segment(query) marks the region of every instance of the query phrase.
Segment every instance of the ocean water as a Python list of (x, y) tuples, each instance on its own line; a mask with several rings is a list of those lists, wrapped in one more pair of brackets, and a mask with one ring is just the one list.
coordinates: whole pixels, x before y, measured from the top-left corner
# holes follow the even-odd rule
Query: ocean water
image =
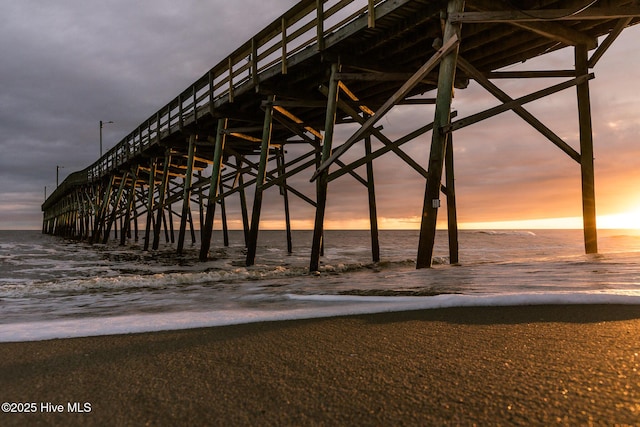
[(198, 262), (198, 244), (186, 248), (183, 255), (176, 255), (175, 246), (167, 242), (157, 251), (143, 252), (140, 243), (91, 245), (42, 234), (38, 231), (0, 231), (0, 341), (20, 341), (198, 327), (264, 321), (455, 306), (607, 303), (640, 304), (640, 235), (639, 231), (599, 230), (599, 255), (584, 255), (581, 230), (489, 231), (465, 231), (460, 232), (460, 264), (449, 266), (446, 231), (437, 234), (434, 268), (414, 270), (419, 231), (380, 231), (382, 262), (371, 262), (370, 236), (368, 231), (327, 231), (320, 273), (310, 275), (308, 271), (311, 231), (294, 231), (293, 236), (294, 253), (287, 253), (285, 233), (281, 231), (260, 231), (256, 266), (244, 266), (245, 249), (242, 231), (231, 231), (229, 247), (222, 246), (222, 235), (214, 234), (210, 261)]

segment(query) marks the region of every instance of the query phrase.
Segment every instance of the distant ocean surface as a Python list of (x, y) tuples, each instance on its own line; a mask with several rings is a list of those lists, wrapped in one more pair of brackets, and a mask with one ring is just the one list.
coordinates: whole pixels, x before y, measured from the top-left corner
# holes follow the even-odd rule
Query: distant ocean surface
[(373, 264), (371, 260), (369, 231), (327, 231), (320, 275), (309, 275), (308, 270), (311, 231), (293, 231), (294, 253), (287, 254), (285, 233), (281, 231), (261, 231), (255, 267), (244, 267), (245, 250), (242, 231), (231, 231), (229, 248), (222, 246), (222, 235), (214, 234), (210, 262), (198, 262), (198, 246), (187, 247), (183, 256), (176, 255), (174, 245), (166, 244), (157, 251), (142, 252), (141, 243), (91, 245), (41, 234), (37, 231), (0, 231), (0, 342), (178, 329), (275, 320), (458, 306), (615, 303), (640, 304), (640, 231), (599, 230), (599, 255), (584, 255), (581, 230), (489, 231), (460, 231), (460, 265), (449, 265), (446, 230), (437, 234), (434, 269), (414, 270), (419, 231), (380, 231), (382, 262)]

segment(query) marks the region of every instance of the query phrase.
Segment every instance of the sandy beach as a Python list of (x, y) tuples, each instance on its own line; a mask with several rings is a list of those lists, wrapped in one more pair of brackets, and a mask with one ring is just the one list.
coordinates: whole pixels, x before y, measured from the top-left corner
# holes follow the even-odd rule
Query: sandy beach
[(274, 322), (167, 332), (0, 344), (1, 402), (27, 403), (35, 413), (1, 413), (0, 425), (458, 425), (587, 425), (640, 424), (640, 306), (588, 305), (467, 308), (430, 310), (297, 321)]

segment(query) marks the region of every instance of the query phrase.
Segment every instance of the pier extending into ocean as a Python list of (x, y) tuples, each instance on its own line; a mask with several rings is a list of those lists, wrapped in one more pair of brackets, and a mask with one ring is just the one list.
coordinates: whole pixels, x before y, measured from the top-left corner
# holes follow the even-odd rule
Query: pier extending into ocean
[[(177, 232), (177, 253), (181, 253), (188, 237), (195, 243), (200, 232), (200, 259), (207, 260), (212, 243), (214, 216), (218, 214), (227, 230), (226, 200), (239, 198), (247, 248), (246, 265), (256, 262), (261, 209), (266, 197), (282, 197), (289, 247), (292, 251), (289, 197), (298, 197), (316, 209), (309, 269), (319, 270), (325, 212), (334, 179), (356, 179), (368, 194), (373, 261), (380, 259), (373, 161), (383, 155), (399, 157), (426, 180), (417, 262), (418, 269), (431, 266), (440, 196), (444, 195), (448, 221), (450, 262), (458, 262), (458, 250), (453, 148), (453, 132), (511, 110), (540, 133), (541, 143), (551, 143), (576, 162), (576, 173), (581, 173), (585, 247), (587, 253), (597, 252), (593, 151), (589, 87), (593, 67), (625, 28), (640, 22), (640, 4), (627, 0), (538, 0), (532, 1), (441, 0), (303, 0), (262, 30), (143, 122), (92, 165), (68, 176), (43, 203), (43, 233), (105, 243), (120, 229), (119, 242), (124, 245), (129, 237), (144, 241), (144, 250), (157, 250), (162, 237), (170, 241)], [(528, 103), (574, 87), (580, 134), (580, 147), (572, 147), (524, 107)], [(397, 140), (386, 136), (380, 121), (398, 105), (425, 106), (425, 122)], [(463, 103), (468, 81), (474, 80), (502, 104), (464, 118), (451, 112), (453, 90)], [(573, 49), (575, 68), (559, 70), (499, 71), (508, 66), (564, 48)], [(516, 99), (491, 82), (497, 79), (540, 79), (561, 77), (564, 81)], [(402, 145), (426, 134), (432, 135), (428, 165), (421, 165), (402, 149)], [(302, 174), (315, 182), (315, 194), (306, 194), (290, 185), (291, 177)], [(334, 130), (344, 124), (356, 129), (345, 141), (334, 138)], [(380, 142), (382, 147), (372, 150), (372, 138)], [(366, 167), (364, 176), (356, 169)], [(280, 191), (266, 191), (275, 185)]]

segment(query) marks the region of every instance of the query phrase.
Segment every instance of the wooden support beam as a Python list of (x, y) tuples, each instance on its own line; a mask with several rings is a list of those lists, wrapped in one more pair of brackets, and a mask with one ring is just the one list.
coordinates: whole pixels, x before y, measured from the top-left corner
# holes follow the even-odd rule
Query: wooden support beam
[[(286, 178), (283, 178), (282, 183), (280, 187), (280, 192), (283, 197), (284, 204), (285, 218), (285, 222), (287, 245), (287, 250), (290, 255), (293, 251), (292, 242), (292, 237), (291, 222), (289, 202), (288, 192), (288, 188), (286, 184)], [(280, 147), (277, 151), (277, 170), (278, 176), (282, 176), (286, 173), (285, 166), (284, 150)]]
[(156, 220), (154, 228), (154, 237), (152, 247), (153, 251), (159, 249), (160, 237), (160, 233), (162, 226), (162, 221), (164, 220), (166, 231), (166, 218), (164, 218), (164, 203), (169, 182), (169, 168), (171, 161), (171, 154), (170, 150), (166, 150), (163, 167), (162, 180), (158, 192), (158, 201), (156, 205), (157, 212), (156, 216)]
[(281, 19), (281, 33), (282, 37), (281, 42), (281, 50), (282, 54), (281, 59), (282, 63), (281, 70), (282, 75), (286, 75), (288, 71), (287, 54), (287, 20), (284, 16)]
[(234, 101), (234, 93), (233, 72), (233, 62), (231, 56), (229, 56), (228, 61), (228, 98), (229, 103), (233, 103)]
[[(589, 254), (598, 252), (596, 215), (594, 167), (594, 157), (589, 85), (587, 81), (577, 86), (581, 157), (582, 197), (584, 231), (585, 251)], [(575, 51), (575, 63), (577, 73), (582, 74), (588, 72), (588, 48), (585, 46), (576, 46)]]
[(447, 210), (448, 228), (449, 254), (450, 264), (457, 264), (459, 260), (458, 226), (457, 219), (457, 211), (455, 191), (454, 160), (453, 138), (453, 134), (449, 134), (445, 155), (445, 166)]
[(410, 98), (399, 102), (397, 105), (435, 105), (437, 99), (433, 98)]
[[(256, 179), (256, 184), (250, 229), (249, 242), (247, 249), (246, 266), (254, 265), (257, 248), (258, 235), (263, 193), (263, 186), (265, 181), (272, 129), (273, 107), (267, 105), (265, 112), (261, 148), (260, 161), (258, 167), (258, 173)], [(273, 101), (276, 97), (271, 95), (270, 100)]]
[[(243, 173), (239, 169), (237, 179), (239, 190), (240, 203), (242, 220), (243, 226), (243, 230), (245, 245), (246, 246), (248, 245), (249, 235), (249, 223), (247, 205), (245, 189)], [(241, 166), (241, 157), (236, 156), (236, 164), (238, 170)]]
[[(444, 35), (445, 45), (450, 44), (450, 40), (456, 40), (455, 49), (442, 58), (440, 64), (436, 108), (429, 161), (428, 174), (425, 192), (419, 241), (416, 268), (431, 268), (436, 228), (437, 214), (440, 203), (440, 192), (443, 166), (447, 141), (449, 134), (441, 132), (441, 128), (450, 123), (450, 117), (458, 52), (458, 40), (461, 30), (461, 25), (447, 20), (445, 24)], [(462, 12), (464, 8), (464, 0), (449, 0), (447, 15), (458, 12)]]
[(202, 238), (199, 259), (204, 262), (208, 259), (214, 220), (216, 199), (218, 195), (224, 148), (225, 144), (225, 135), (224, 130), (227, 125), (227, 119), (219, 119), (217, 123), (217, 127), (215, 139), (209, 136), (209, 141), (214, 143), (213, 166), (211, 177), (211, 182), (209, 188), (209, 194), (207, 203), (205, 223), (201, 227), (201, 232)]
[(370, 116), (375, 114), (375, 112), (365, 105), (361, 103), (359, 98), (350, 90), (344, 82), (339, 81), (339, 87), (352, 101), (356, 103), (361, 111), (366, 114)]
[(368, 0), (368, 28), (375, 28), (376, 18), (375, 7), (374, 0)]
[[(221, 215), (223, 235), (223, 245), (228, 248), (229, 245), (229, 231), (228, 227), (227, 214), (225, 196), (220, 197)], [(219, 184), (220, 185), (219, 194), (223, 195), (223, 183), (221, 180)]]
[(104, 222), (107, 212), (109, 203), (111, 198), (112, 187), (115, 179), (114, 175), (109, 179), (106, 190), (103, 196), (102, 202), (99, 210), (95, 217), (94, 234), (92, 239), (92, 243), (97, 243), (100, 239), (102, 231), (104, 227)]
[[(418, 172), (426, 178), (428, 172), (412, 158), (399, 148), (399, 145), (395, 144), (379, 130), (373, 127), (370, 133), (386, 146), (389, 146), (391, 151), (392, 151)], [(357, 123), (364, 124), (367, 120), (359, 115), (356, 110), (345, 101), (338, 99), (338, 108), (352, 117)], [(321, 86), (320, 91), (326, 95), (327, 91), (326, 87)]]
[(133, 208), (134, 199), (137, 180), (137, 170), (134, 168), (133, 167), (131, 173), (132, 179), (130, 182), (130, 187), (128, 188), (127, 195), (126, 209), (123, 223), (124, 227), (122, 230), (120, 242), (120, 246), (124, 246), (126, 242), (126, 236), (130, 237), (130, 230), (131, 212)]
[(626, 6), (624, 7), (590, 7), (580, 11), (573, 9), (557, 9), (511, 10), (495, 11), (465, 12), (452, 14), (449, 19), (453, 22), (466, 23), (498, 23), (554, 21), (575, 21), (629, 18), (640, 16), (640, 7), (634, 6)]
[[(559, 148), (577, 162), (580, 162), (580, 154), (578, 153), (562, 139), (549, 129), (537, 119), (522, 106), (514, 106), (513, 111), (533, 127), (546, 137)], [(458, 66), (466, 73), (482, 86), (489, 92), (498, 99), (503, 102), (511, 102), (513, 99), (487, 79), (483, 74), (463, 58), (459, 56), (458, 61)]]
[[(372, 252), (372, 262), (380, 262), (380, 253), (379, 234), (378, 227), (377, 210), (375, 190), (373, 166), (372, 161), (368, 161), (366, 165), (367, 173), (367, 185), (369, 205), (370, 228)], [(371, 137), (365, 137), (365, 156), (368, 157), (372, 154)]]
[(195, 152), (196, 148), (196, 135), (189, 135), (187, 167), (183, 183), (183, 202), (177, 249), (177, 254), (182, 254), (184, 247), (185, 235), (188, 216), (190, 212), (191, 190)]
[(575, 70), (542, 70), (538, 71), (499, 71), (484, 73), (485, 77), (489, 79), (503, 79), (526, 78), (557, 78), (576, 77)]
[(329, 168), (331, 164), (355, 143), (365, 137), (370, 132), (373, 127), (392, 107), (405, 98), (408, 93), (432, 70), (439, 64), (442, 58), (458, 47), (458, 36), (454, 36), (447, 40), (441, 48), (406, 82), (383, 105), (342, 145), (334, 151), (332, 155), (322, 163), (311, 179), (315, 181), (321, 173)]
[(113, 205), (112, 211), (109, 220), (107, 221), (105, 231), (103, 237), (103, 244), (108, 243), (109, 236), (111, 228), (116, 221), (116, 219), (121, 199), (124, 189), (126, 185), (127, 179), (129, 173), (127, 170), (124, 174), (121, 180)]
[(325, 47), (324, 34), (324, 0), (316, 0), (316, 8), (317, 14), (316, 18), (317, 50), (319, 51), (323, 51)]
[(629, 18), (620, 19), (614, 28), (604, 40), (597, 50), (593, 53), (589, 59), (588, 66), (590, 68), (594, 68), (597, 63), (603, 55), (626, 27), (630, 24), (633, 18), (629, 17)]
[[(319, 270), (321, 248), (323, 243), (324, 223), (328, 184), (328, 169), (326, 169), (320, 172), (316, 186), (317, 194), (316, 204), (317, 202), (312, 242), (309, 272), (314, 272)], [(331, 154), (339, 94), (338, 85), (338, 80), (334, 77), (339, 71), (341, 67), (337, 64), (333, 64), (331, 68), (331, 73), (326, 111), (324, 136), (322, 148), (322, 162), (327, 162)]]

